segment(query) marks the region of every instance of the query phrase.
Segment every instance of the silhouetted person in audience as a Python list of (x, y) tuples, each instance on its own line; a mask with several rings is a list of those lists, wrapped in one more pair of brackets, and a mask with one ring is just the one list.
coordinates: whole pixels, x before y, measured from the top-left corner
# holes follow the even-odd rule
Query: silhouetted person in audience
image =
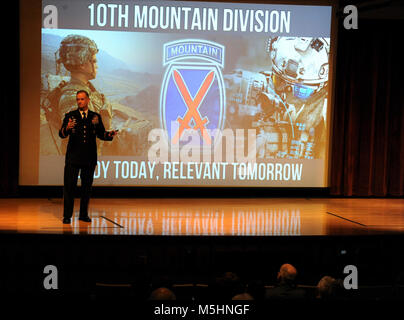
[(222, 277), (217, 277), (214, 284), (212, 286), (212, 290), (211, 294), (214, 299), (225, 300), (231, 300), (234, 295), (244, 292), (244, 287), (242, 284), (240, 279), (236, 273), (232, 272), (225, 272)]
[(238, 294), (233, 297), (232, 300), (254, 300), (254, 298), (248, 293), (240, 293), (242, 294)]
[(265, 288), (263, 282), (260, 280), (249, 280), (246, 284), (245, 293), (247, 293), (251, 295), (254, 299), (254, 300), (258, 300), (260, 301), (264, 299), (265, 295)]
[(165, 301), (172, 300), (176, 300), (176, 295), (170, 289), (163, 287), (162, 287), (154, 290), (151, 294), (149, 298), (149, 300), (167, 300)]
[(301, 299), (305, 298), (305, 291), (302, 289), (297, 287), (295, 281), (297, 275), (297, 271), (295, 267), (290, 264), (283, 264), (280, 269), (277, 276), (278, 284), (273, 288), (267, 289), (266, 295), (266, 299)]
[(329, 276), (325, 276), (318, 282), (317, 289), (317, 293), (316, 297), (317, 299), (328, 300), (339, 298), (341, 297), (342, 288), (343, 288), (341, 281)]

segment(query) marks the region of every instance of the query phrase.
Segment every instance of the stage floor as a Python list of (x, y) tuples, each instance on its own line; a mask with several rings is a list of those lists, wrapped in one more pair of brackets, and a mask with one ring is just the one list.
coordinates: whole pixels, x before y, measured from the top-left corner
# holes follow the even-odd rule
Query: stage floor
[(154, 236), (311, 236), (344, 235), (404, 234), (404, 199), (305, 198), (235, 199), (115, 199), (92, 199), (90, 205), (91, 223), (82, 222), (78, 220), (79, 199), (75, 203), (75, 212), (71, 225), (62, 225), (63, 199), (0, 199), (0, 233), (59, 234), (119, 235)]

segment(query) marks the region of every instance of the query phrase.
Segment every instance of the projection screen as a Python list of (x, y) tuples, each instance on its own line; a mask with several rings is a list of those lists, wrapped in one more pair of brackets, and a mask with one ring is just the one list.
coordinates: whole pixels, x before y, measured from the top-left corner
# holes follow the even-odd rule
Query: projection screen
[(38, 3), (21, 1), (21, 98), (20, 185), (62, 185), (67, 140), (58, 135), (65, 113), (77, 108), (75, 99), (77, 90), (87, 90), (91, 100), (89, 109), (99, 113), (107, 130), (120, 130), (112, 142), (98, 140), (98, 160), (93, 184), (104, 186), (154, 186), (293, 187), (327, 187), (333, 64), (332, 5), (269, 4), (218, 2), (164, 1), (94, 1), (44, 0)]

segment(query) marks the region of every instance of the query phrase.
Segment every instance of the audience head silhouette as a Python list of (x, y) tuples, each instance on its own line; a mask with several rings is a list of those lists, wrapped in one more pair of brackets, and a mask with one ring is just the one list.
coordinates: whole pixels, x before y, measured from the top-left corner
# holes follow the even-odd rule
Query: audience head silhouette
[(280, 269), (277, 276), (278, 281), (282, 283), (294, 283), (297, 275), (297, 271), (295, 267), (293, 265), (289, 264), (283, 264), (280, 268)]
[(248, 293), (240, 293), (242, 294), (238, 294), (233, 297), (232, 300), (254, 300), (254, 298)]
[(342, 286), (340, 281), (333, 278), (334, 277), (327, 276), (323, 276), (325, 277), (321, 278), (317, 285), (317, 298), (320, 299), (326, 299), (335, 298), (339, 294), (339, 290)]
[(149, 299), (152, 300), (176, 300), (176, 296), (175, 295), (170, 289), (163, 287), (162, 287), (154, 290), (151, 294)]
[(277, 275), (278, 284), (273, 288), (269, 288), (266, 292), (266, 296), (265, 294), (266, 299), (302, 299), (305, 297), (305, 293), (304, 289), (298, 287), (295, 282), (297, 275), (297, 270), (293, 265), (289, 264), (283, 264), (280, 269)]

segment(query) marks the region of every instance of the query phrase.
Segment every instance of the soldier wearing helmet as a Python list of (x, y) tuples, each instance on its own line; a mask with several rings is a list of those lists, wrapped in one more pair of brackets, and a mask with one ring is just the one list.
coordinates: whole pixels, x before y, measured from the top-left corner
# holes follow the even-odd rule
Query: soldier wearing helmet
[[(64, 154), (66, 150), (66, 143), (57, 139), (58, 131), (57, 127), (60, 127), (65, 114), (76, 108), (76, 92), (84, 90), (89, 93), (90, 101), (88, 108), (92, 111), (100, 114), (104, 120), (104, 125), (107, 131), (111, 129), (112, 109), (111, 104), (105, 99), (104, 95), (97, 91), (90, 81), (96, 77), (98, 68), (96, 56), (98, 49), (94, 41), (84, 36), (78, 35), (69, 35), (62, 40), (58, 50), (55, 54), (56, 66), (56, 75), (47, 74), (44, 87), (48, 90), (42, 93), (41, 105), (46, 121), (42, 121), (41, 130), (41, 155), (47, 155)], [(70, 73), (70, 77), (64, 75)]]
[(76, 107), (75, 97), (76, 91), (83, 90), (89, 92), (91, 99), (89, 107), (90, 110), (101, 114), (104, 120), (104, 124), (107, 130), (110, 130), (112, 115), (112, 107), (110, 103), (106, 101), (105, 96), (96, 90), (89, 80), (96, 79), (98, 66), (96, 56), (98, 49), (94, 41), (86, 37), (79, 35), (69, 35), (62, 40), (59, 50), (59, 57), (57, 60), (57, 74), (60, 70), (60, 63), (70, 72), (70, 81), (63, 87), (59, 102), (59, 110), (61, 117), (72, 109)]
[(269, 50), (272, 64), (272, 70), (268, 75), (268, 85), (266, 90), (261, 93), (261, 103), (262, 117), (270, 120), (268, 125), (262, 129), (257, 138), (258, 157), (280, 157), (313, 159), (324, 156), (325, 144), (325, 124), (327, 101), (327, 91), (329, 59), (329, 45), (327, 39), (321, 38), (300, 38), (278, 37), (270, 40)]
[[(122, 135), (109, 144), (99, 143), (98, 147), (100, 155), (109, 155), (138, 154), (144, 147), (148, 132), (151, 128), (151, 122), (134, 115), (134, 111), (117, 103), (113, 104), (115, 111), (119, 115), (113, 124), (113, 107), (103, 94), (98, 91), (90, 81), (96, 78), (98, 68), (96, 55), (99, 51), (95, 42), (87, 37), (80, 35), (68, 35), (62, 40), (59, 48), (55, 54), (56, 66), (56, 75), (46, 75), (48, 93), (43, 96), (41, 104), (46, 119), (41, 126), (41, 155), (64, 154), (66, 149), (65, 142), (57, 139), (58, 129), (65, 114), (76, 108), (76, 92), (84, 90), (89, 93), (90, 101), (88, 106), (89, 110), (101, 114), (106, 131), (111, 130), (112, 126), (119, 127)], [(66, 72), (71, 77), (63, 76)]]

